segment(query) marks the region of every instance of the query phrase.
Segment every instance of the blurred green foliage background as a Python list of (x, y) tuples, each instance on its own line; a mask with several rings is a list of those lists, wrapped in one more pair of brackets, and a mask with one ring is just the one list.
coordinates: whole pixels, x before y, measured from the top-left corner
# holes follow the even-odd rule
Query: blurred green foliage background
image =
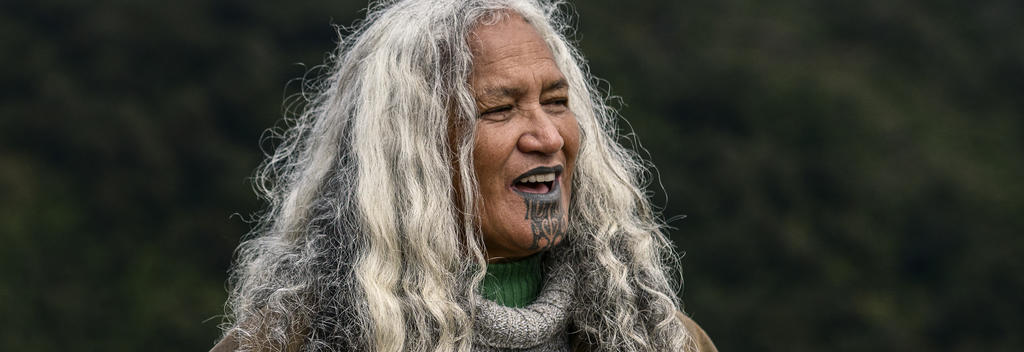
[[(578, 40), (595, 74), (606, 79), (658, 171), (651, 195), (661, 204), (683, 258), (686, 308), (724, 351), (1024, 351), (1024, 181), (1024, 12), (1019, 1), (633, 1), (589, 0), (576, 3)], [(363, 15), (366, 1), (41, 1), (0, 1), (0, 351), (113, 350), (207, 350), (216, 338), (232, 251), (249, 226), (242, 220), (261, 208), (246, 179), (261, 160), (260, 135), (283, 115), (286, 98), (300, 91), (300, 79), (337, 43), (332, 24), (348, 25)]]

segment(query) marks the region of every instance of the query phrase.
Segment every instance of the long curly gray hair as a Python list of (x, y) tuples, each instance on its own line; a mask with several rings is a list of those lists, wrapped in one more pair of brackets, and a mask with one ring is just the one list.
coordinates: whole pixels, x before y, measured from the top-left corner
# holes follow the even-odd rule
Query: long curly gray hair
[(277, 135), (281, 143), (256, 172), (256, 189), (271, 205), (236, 253), (224, 330), (238, 341), (241, 350), (470, 351), (472, 341), (473, 301), (486, 264), (478, 227), (470, 213), (461, 211), (459, 204), (476, 204), (478, 195), (472, 160), (476, 106), (468, 81), (473, 62), (467, 39), (474, 26), (494, 23), (511, 13), (523, 17), (544, 38), (569, 85), (570, 109), (575, 113), (581, 134), (569, 214), (570, 227), (560, 251), (571, 264), (577, 278), (571, 320), (575, 336), (596, 351), (679, 351), (692, 342), (675, 315), (678, 306), (672, 274), (676, 258), (642, 187), (647, 169), (641, 158), (617, 143), (616, 111), (607, 106), (580, 54), (564, 38), (569, 29), (563, 4), (525, 0), (414, 0), (380, 2), (370, 7), (367, 17), (330, 58), (329, 75), (314, 84), (304, 112), (289, 120), (288, 129)]

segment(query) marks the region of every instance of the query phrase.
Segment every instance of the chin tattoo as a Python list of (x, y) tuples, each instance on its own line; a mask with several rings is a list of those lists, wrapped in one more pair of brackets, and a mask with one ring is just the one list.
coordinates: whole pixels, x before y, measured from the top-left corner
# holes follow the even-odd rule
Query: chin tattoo
[(529, 248), (530, 250), (543, 249), (547, 249), (559, 241), (565, 234), (567, 225), (564, 217), (560, 201), (551, 201), (524, 197), (526, 209), (524, 219), (530, 220), (532, 235), (532, 243)]

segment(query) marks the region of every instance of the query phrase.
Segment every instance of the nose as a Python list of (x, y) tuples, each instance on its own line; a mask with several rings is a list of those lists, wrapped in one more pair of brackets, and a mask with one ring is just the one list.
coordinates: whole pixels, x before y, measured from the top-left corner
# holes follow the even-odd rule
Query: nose
[(564, 144), (564, 139), (555, 122), (542, 108), (538, 107), (528, 111), (530, 117), (527, 121), (528, 126), (519, 137), (516, 145), (521, 152), (528, 153), (554, 154), (563, 148)]

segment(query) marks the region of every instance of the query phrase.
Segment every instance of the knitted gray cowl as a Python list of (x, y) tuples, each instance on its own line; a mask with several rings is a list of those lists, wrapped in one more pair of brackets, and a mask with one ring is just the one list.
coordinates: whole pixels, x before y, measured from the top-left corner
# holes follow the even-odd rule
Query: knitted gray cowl
[(572, 271), (566, 263), (556, 262), (548, 266), (543, 288), (535, 301), (527, 306), (520, 308), (502, 306), (481, 296), (476, 296), (476, 314), (474, 322), (474, 351), (488, 352), (507, 351), (528, 352), (570, 351), (567, 330), (572, 302), (572, 290), (574, 286)]

